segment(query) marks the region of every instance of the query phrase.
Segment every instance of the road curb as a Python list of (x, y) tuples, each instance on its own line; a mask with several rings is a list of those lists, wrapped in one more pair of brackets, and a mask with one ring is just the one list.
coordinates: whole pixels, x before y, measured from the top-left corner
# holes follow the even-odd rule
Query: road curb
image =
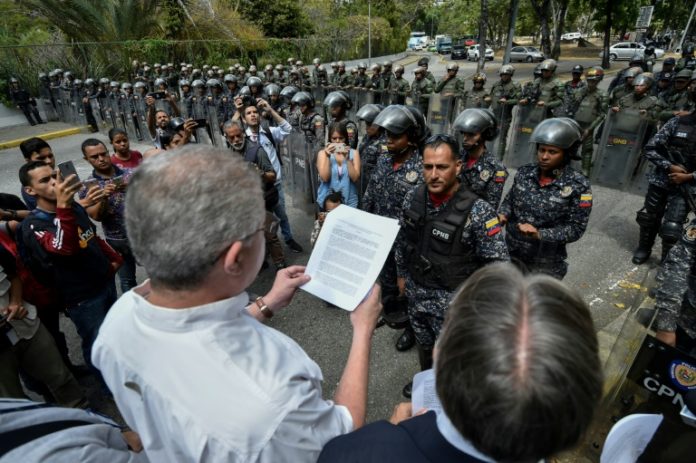
[[(52, 132), (41, 133), (33, 136), (38, 136), (45, 140), (60, 138), (81, 133), (86, 128), (76, 127), (72, 127), (74, 128), (65, 129)], [(0, 150), (18, 147), (22, 142), (31, 137), (24, 137), (26, 138), (17, 139), (4, 142), (0, 142)]]

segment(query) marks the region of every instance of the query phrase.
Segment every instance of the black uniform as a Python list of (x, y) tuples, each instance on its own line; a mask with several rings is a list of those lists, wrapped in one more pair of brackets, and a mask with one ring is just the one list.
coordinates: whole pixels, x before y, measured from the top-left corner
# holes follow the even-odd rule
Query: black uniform
[(10, 97), (14, 104), (23, 112), (29, 123), (33, 126), (37, 124), (44, 123), (39, 114), (36, 101), (29, 93), (29, 92), (21, 88), (10, 88)]

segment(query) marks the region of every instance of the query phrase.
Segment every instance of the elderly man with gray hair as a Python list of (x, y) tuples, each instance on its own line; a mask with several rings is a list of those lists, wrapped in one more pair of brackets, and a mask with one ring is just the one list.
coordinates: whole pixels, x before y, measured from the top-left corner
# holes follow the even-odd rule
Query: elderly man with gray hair
[(379, 286), (350, 314), (353, 336), (348, 361), (332, 402), (321, 398), (321, 370), (292, 339), (260, 323), (290, 303), (297, 288), (309, 280), (301, 265), (279, 270), (270, 292), (250, 303), (245, 289), (255, 280), (264, 255), (264, 208), (260, 181), (242, 159), (215, 148), (191, 145), (146, 160), (131, 178), (126, 206), (127, 231), (134, 252), (151, 279), (123, 295), (110, 311), (100, 331), (92, 358), (103, 374), (127, 423), (140, 434), (145, 451), (150, 461), (314, 462), (327, 440), (361, 426), (365, 418), (368, 370), (371, 339), (381, 307)]

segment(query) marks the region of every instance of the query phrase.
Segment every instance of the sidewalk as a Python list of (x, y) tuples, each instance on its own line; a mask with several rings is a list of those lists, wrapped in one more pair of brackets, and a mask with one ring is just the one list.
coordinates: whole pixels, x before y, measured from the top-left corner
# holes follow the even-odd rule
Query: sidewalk
[(83, 128), (75, 126), (71, 124), (60, 122), (50, 122), (34, 126), (30, 126), (25, 118), (23, 125), (5, 126), (0, 126), (0, 150), (17, 147), (22, 141), (32, 137), (40, 137), (46, 140), (77, 134), (81, 132)]

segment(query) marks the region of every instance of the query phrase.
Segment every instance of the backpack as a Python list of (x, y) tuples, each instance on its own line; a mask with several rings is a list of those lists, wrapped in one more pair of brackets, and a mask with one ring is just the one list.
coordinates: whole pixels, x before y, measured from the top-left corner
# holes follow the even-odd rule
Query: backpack
[(37, 243), (33, 246), (25, 241), (25, 233), (33, 233), (29, 228), (32, 222), (41, 221), (50, 222), (54, 221), (51, 215), (38, 209), (34, 209), (26, 219), (21, 222), (16, 234), (16, 240), (18, 253), (22, 263), (31, 273), (38, 282), (47, 287), (54, 287), (56, 283), (55, 276), (55, 269), (53, 265), (52, 260), (47, 251)]
[[(279, 201), (279, 194), (277, 189), (273, 183), (263, 182), (263, 189), (265, 208), (268, 211), (273, 210)], [(257, 165), (258, 159), (258, 152), (261, 148), (260, 144), (257, 143), (245, 151), (244, 160)]]

